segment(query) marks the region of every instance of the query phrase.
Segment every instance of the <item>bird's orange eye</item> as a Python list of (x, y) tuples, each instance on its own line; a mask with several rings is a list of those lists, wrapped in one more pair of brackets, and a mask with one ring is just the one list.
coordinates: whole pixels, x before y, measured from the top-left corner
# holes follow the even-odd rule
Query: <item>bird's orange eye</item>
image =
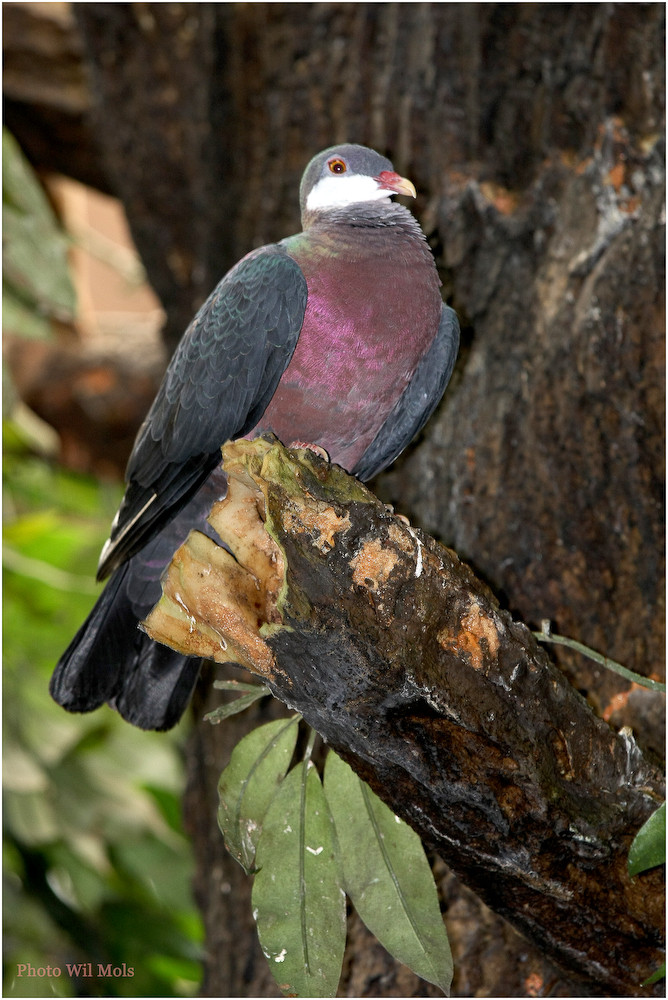
[(342, 159), (333, 159), (328, 162), (329, 171), (335, 174), (341, 174), (347, 171), (347, 167), (345, 163)]

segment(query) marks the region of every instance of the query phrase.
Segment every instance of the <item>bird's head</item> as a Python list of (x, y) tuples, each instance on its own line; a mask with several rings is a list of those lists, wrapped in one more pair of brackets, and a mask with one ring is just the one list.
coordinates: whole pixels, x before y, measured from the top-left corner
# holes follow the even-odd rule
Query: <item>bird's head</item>
[(311, 160), (303, 175), (300, 188), (300, 201), (302, 216), (312, 216), (322, 212), (345, 209), (349, 206), (367, 202), (387, 201), (392, 195), (399, 194), (416, 197), (415, 187), (409, 180), (396, 173), (391, 162), (376, 152), (364, 146), (353, 144), (343, 144), (326, 149)]

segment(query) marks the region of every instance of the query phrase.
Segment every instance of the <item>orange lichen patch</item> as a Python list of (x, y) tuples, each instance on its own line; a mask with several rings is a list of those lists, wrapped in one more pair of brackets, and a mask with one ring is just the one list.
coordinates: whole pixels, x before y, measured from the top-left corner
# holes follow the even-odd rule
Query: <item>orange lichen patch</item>
[(543, 993), (545, 982), (538, 972), (532, 972), (525, 978), (525, 992), (528, 997), (539, 997)]
[(636, 682), (632, 682), (630, 688), (612, 697), (602, 714), (602, 718), (607, 722), (609, 722), (613, 714), (626, 706), (629, 696), (633, 690), (640, 689), (643, 687)]
[(574, 171), (577, 176), (581, 176), (585, 174), (594, 161), (592, 157), (585, 157), (576, 164)]
[(379, 539), (374, 539), (365, 544), (351, 562), (353, 570), (353, 582), (358, 585), (373, 590), (378, 590), (379, 586), (386, 581), (399, 560), (399, 556), (391, 550), (384, 547)]
[(634, 196), (620, 202), (619, 205), (620, 210), (628, 214), (633, 214), (640, 208), (640, 199), (638, 196)]
[(625, 180), (626, 170), (626, 165), (622, 162), (618, 162), (608, 173), (605, 179), (607, 183), (611, 185), (618, 192)]
[(343, 516), (338, 515), (333, 507), (320, 502), (311, 501), (310, 506), (304, 506), (293, 503), (286, 507), (283, 513), (283, 524), (286, 531), (291, 532), (304, 531), (311, 535), (312, 543), (323, 553), (329, 552), (336, 544), (336, 535), (350, 528), (350, 518), (347, 513)]
[(264, 622), (264, 597), (257, 579), (238, 564), (231, 554), (201, 533), (192, 531), (187, 540), (174, 556), (163, 583), (163, 596), (142, 625), (151, 637), (185, 653), (207, 657), (219, 662), (240, 663), (248, 669), (265, 677), (272, 676), (274, 664), (273, 654), (259, 634), (259, 628)]
[(511, 215), (517, 208), (519, 199), (516, 193), (491, 182), (481, 182), (480, 189), (483, 194), (496, 208), (502, 215)]
[[(396, 517), (400, 524), (394, 523), (390, 524), (388, 528), (388, 536), (391, 542), (403, 552), (410, 554), (415, 550), (415, 539), (410, 530), (410, 526), (409, 522), (400, 516), (395, 514), (395, 519)], [(405, 524), (405, 528), (399, 526)]]
[[(444, 649), (466, 655), (474, 669), (480, 669), (484, 666), (485, 656), (495, 656), (499, 648), (499, 636), (493, 620), (482, 612), (480, 606), (476, 601), (472, 601), (468, 611), (460, 620), (460, 629), (455, 635), (448, 629), (441, 630), (437, 636), (438, 642)], [(483, 640), (486, 646), (483, 650)]]

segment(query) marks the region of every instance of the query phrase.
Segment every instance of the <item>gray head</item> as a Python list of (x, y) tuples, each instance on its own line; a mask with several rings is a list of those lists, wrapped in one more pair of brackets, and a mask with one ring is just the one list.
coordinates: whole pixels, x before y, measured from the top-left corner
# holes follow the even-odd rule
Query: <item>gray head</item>
[(300, 203), (302, 216), (340, 209), (359, 203), (387, 200), (394, 194), (417, 196), (412, 183), (395, 172), (391, 162), (373, 150), (357, 144), (343, 144), (331, 147), (316, 155), (309, 163), (303, 175), (300, 187)]

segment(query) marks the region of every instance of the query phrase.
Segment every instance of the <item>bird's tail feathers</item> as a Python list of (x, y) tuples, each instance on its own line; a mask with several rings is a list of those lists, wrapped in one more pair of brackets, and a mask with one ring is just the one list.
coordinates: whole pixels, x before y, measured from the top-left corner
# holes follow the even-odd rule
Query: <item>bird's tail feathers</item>
[(88, 617), (57, 664), (50, 685), (51, 696), (63, 707), (72, 712), (89, 712), (108, 702), (129, 722), (141, 728), (162, 730), (171, 728), (179, 719), (187, 706), (198, 676), (201, 662), (198, 658), (187, 657), (153, 641), (137, 627), (138, 615), (125, 592), (130, 565), (126, 564), (114, 573)]

